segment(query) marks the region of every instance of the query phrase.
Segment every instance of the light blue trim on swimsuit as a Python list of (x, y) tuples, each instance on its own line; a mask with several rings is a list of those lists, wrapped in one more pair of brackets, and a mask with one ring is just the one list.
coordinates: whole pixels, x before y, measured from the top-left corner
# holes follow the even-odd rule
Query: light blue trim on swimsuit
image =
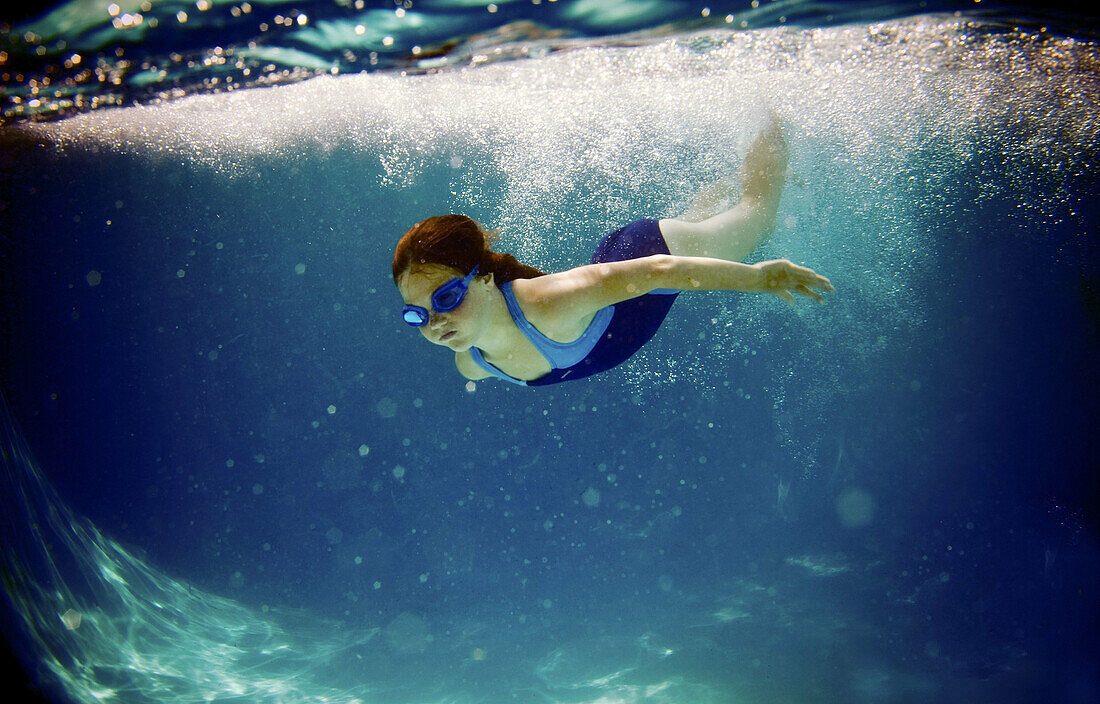
[(486, 360), (484, 358), (479, 349), (471, 346), (470, 351), (471, 357), (476, 364), (482, 369), (493, 376), (508, 382), (519, 385), (527, 386), (527, 382), (508, 375), (497, 368)]
[[(524, 335), (546, 359), (553, 369), (565, 369), (581, 362), (594, 348), (609, 325), (614, 315), (614, 306), (607, 306), (597, 312), (588, 327), (576, 340), (566, 343), (557, 342), (545, 336), (526, 319), (512, 292), (512, 281), (501, 284), (499, 288), (504, 297), (513, 321)], [(487, 361), (476, 347), (471, 347), (470, 351), (472, 360), (481, 368), (496, 377), (521, 385), (526, 385), (526, 382), (506, 374)]]
[(499, 286), (513, 320), (523, 333), (549, 362), (552, 368), (561, 369), (568, 368), (582, 361), (595, 346), (608, 326), (614, 314), (614, 306), (608, 306), (598, 310), (587, 328), (576, 340), (566, 343), (557, 342), (547, 337), (530, 324), (524, 315), (512, 291), (512, 282), (507, 282)]

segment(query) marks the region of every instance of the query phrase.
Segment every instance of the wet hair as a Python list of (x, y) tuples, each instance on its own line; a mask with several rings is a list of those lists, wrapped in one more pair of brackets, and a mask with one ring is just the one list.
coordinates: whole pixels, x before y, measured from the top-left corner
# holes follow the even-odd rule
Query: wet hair
[(395, 284), (406, 271), (428, 265), (441, 265), (454, 268), (468, 274), (475, 266), (479, 267), (478, 275), (494, 274), (494, 283), (499, 284), (519, 278), (535, 278), (545, 274), (541, 270), (520, 263), (513, 255), (493, 251), (489, 246), (495, 234), (486, 232), (472, 219), (463, 215), (452, 214), (428, 218), (414, 225), (402, 236), (395, 249), (393, 264), (393, 275)]

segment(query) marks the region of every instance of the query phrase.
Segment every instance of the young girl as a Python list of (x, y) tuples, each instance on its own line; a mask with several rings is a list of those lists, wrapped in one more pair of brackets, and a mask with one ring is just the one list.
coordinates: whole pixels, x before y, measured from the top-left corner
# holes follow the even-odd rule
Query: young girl
[(721, 181), (700, 193), (687, 213), (679, 219), (637, 220), (610, 234), (601, 242), (588, 265), (549, 275), (489, 248), (490, 236), (471, 219), (461, 215), (435, 216), (414, 225), (398, 242), (393, 261), (393, 278), (405, 302), (404, 321), (420, 330), (429, 341), (453, 349), (459, 373), (474, 380), (495, 376), (516, 384), (534, 386), (581, 378), (612, 368), (626, 360), (654, 335), (681, 290), (725, 290), (771, 293), (793, 304), (794, 293), (821, 302), (820, 291), (833, 291), (828, 279), (783, 259), (748, 265), (740, 263), (772, 231), (787, 164), (786, 144), (778, 125), (772, 123), (753, 141), (742, 167), (744, 193), (737, 206), (709, 217), (720, 205), (727, 189)]

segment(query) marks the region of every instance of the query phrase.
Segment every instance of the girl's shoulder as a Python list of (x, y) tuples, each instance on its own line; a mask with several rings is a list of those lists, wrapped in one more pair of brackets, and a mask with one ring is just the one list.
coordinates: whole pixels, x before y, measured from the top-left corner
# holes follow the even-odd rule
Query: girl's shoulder
[(512, 291), (516, 302), (527, 321), (546, 337), (559, 342), (571, 342), (584, 332), (596, 312), (576, 305), (576, 297), (571, 295), (571, 282), (567, 279), (568, 272), (529, 279), (517, 279), (512, 282)]

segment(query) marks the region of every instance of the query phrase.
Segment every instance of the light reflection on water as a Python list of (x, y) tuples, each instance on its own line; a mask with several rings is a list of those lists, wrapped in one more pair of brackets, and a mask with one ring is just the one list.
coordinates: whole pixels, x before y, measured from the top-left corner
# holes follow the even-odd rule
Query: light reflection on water
[[(372, 667), (368, 662), (386, 650), (417, 659), (433, 641), (420, 618), (402, 612), (384, 628), (325, 621), (305, 612), (253, 608), (175, 579), (69, 510), (41, 475), (12, 417), (6, 401), (0, 395), (0, 449), (4, 455), (0, 496), (6, 509), (0, 566), (20, 648), (43, 687), (65, 701), (90, 704), (107, 701), (172, 703), (235, 702), (242, 704), (364, 704), (368, 702), (425, 701), (423, 691), (438, 693), (437, 701), (457, 704), (484, 700), (465, 696), (443, 679), (423, 683), (382, 654), (383, 665)], [(553, 650), (538, 663), (534, 672), (545, 690), (520, 688), (496, 693), (499, 700), (528, 696), (534, 701), (603, 704), (727, 704), (727, 697), (712, 687), (674, 675), (654, 680), (651, 668), (674, 653), (648, 633), (636, 639), (612, 637)], [(466, 654), (474, 662), (486, 658), (480, 647)], [(638, 670), (648, 682), (629, 681)]]
[(817, 27), (888, 20), (910, 13), (964, 13), (989, 25), (1043, 27), (1042, 31), (1096, 37), (1091, 23), (1037, 7), (1021, 13), (1011, 6), (942, 0), (924, 0), (913, 4), (859, 0), (835, 1), (775, 0), (720, 4), (683, 0), (679, 2), (562, 0), (510, 2), (428, 0), (369, 3), (362, 0), (301, 0), (291, 8), (279, 2), (236, 0), (200, 0), (193, 5), (157, 0), (122, 0), (115, 2), (71, 0), (13, 26), (0, 22), (0, 120), (53, 119), (83, 111), (175, 99), (194, 93), (223, 92), (297, 82), (317, 76), (384, 70), (406, 73), (424, 73), (546, 55), (604, 42), (612, 46), (651, 43), (670, 35), (705, 29), (751, 30), (781, 26)]
[(6, 401), (0, 398), (2, 407), (4, 535), (2, 561), (9, 601), (28, 643), (24, 649), (47, 674), (43, 682), (54, 682), (76, 702), (184, 702), (217, 701), (358, 704), (366, 694), (366, 687), (338, 690), (324, 683), (340, 660), (355, 656), (377, 636), (378, 628), (350, 631), (305, 615), (251, 608), (176, 580), (102, 533), (91, 522), (70, 512), (44, 480), (12, 420)]

